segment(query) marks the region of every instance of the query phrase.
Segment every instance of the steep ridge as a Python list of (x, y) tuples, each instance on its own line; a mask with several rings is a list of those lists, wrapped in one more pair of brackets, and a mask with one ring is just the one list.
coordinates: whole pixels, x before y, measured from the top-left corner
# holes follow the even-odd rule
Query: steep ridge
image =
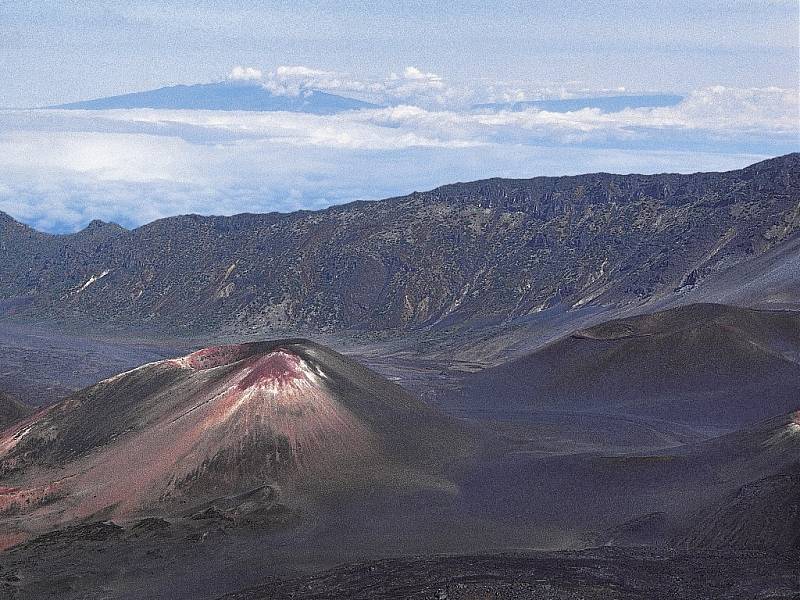
[(225, 217), (182, 216), (160, 220), (131, 231), (105, 227), (66, 236), (45, 235), (5, 218), (0, 221), (0, 298), (17, 300), (16, 318), (53, 318), (111, 326), (146, 325), (195, 330), (362, 330), (379, 331), (450, 325), (454, 323), (493, 323), (537, 313), (549, 307), (628, 306), (682, 294), (734, 265), (746, 264), (790, 239), (800, 226), (800, 154), (791, 154), (726, 173), (639, 175), (597, 174), (524, 180), (495, 179), (449, 185), (432, 191), (376, 202), (357, 202), (320, 211)]
[(610, 321), (572, 334), (520, 359), (466, 377), (449, 400), (456, 405), (539, 410), (634, 414), (699, 425), (735, 428), (796, 409), (800, 387), (800, 313), (789, 311), (766, 311), (711, 304), (696, 304), (650, 314)]
[(265, 488), (267, 500), (292, 508), (313, 504), (314, 497), (384, 487), (389, 489), (446, 488), (451, 485), (442, 476), (442, 465), (462, 453), (471, 443), (465, 431), (397, 387), (352, 361), (324, 347), (305, 340), (286, 340), (208, 348), (178, 359), (152, 363), (104, 381), (26, 419), (0, 436), (1, 510), (6, 513), (4, 528), (14, 540), (83, 519), (112, 519), (122, 522), (145, 514), (179, 514), (217, 500)]

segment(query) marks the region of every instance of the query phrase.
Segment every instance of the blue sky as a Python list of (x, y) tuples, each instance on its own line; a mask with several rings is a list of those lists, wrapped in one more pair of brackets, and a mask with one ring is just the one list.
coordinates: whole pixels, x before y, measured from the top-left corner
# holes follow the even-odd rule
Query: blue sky
[(579, 81), (590, 87), (684, 91), (708, 85), (788, 87), (797, 83), (798, 3), (793, 0), (651, 0), (437, 1), (348, 1), (286, 2), (204, 1), (128, 2), (80, 0), (30, 1), (0, 3), (0, 70), (4, 83), (0, 96), (0, 105), (15, 107), (57, 103), (166, 85), (220, 79), (236, 64), (250, 64), (269, 69), (282, 65), (306, 64), (317, 69), (352, 72), (364, 77), (378, 77), (411, 64), (456, 82), (519, 80), (547, 83)]
[[(796, 0), (548, 1), (285, 2), (195, 1), (148, 2), (34, 1), (0, 3), (0, 163), (0, 209), (45, 230), (71, 232), (97, 216), (131, 226), (178, 212), (222, 213), (313, 208), (359, 198), (377, 198), (458, 180), (500, 176), (525, 177), (596, 170), (653, 172), (734, 168), (762, 158), (798, 149), (798, 4)], [(70, 113), (24, 109), (175, 84), (225, 80), (237, 66), (271, 91), (290, 94), (309, 87), (386, 103), (390, 108), (345, 115), (214, 114), (207, 111), (133, 111)], [(677, 107), (632, 110), (610, 115), (591, 110), (562, 115), (533, 111), (476, 115), (469, 107), (478, 102), (588, 96), (643, 92), (676, 92), (686, 97)]]

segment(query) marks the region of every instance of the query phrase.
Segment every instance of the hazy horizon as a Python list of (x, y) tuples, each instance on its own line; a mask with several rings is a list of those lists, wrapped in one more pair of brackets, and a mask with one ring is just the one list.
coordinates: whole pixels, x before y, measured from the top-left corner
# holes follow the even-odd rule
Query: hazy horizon
[[(389, 197), (456, 181), (594, 172), (644, 173), (728, 170), (800, 149), (798, 117), (798, 3), (781, 0), (616, 1), (520, 3), (510, 0), (487, 6), (480, 3), (347, 3), (313, 2), (261, 4), (234, 0), (219, 3), (171, 1), (162, 3), (34, 2), (0, 7), (0, 70), (5, 82), (0, 98), (0, 164), (6, 176), (0, 186), (0, 209), (37, 228), (55, 232), (76, 231), (95, 218), (133, 226), (172, 214), (262, 212), (320, 208), (354, 200)], [(327, 114), (317, 109), (283, 112), (188, 110), (177, 101), (165, 107), (78, 111), (31, 109), (170, 86), (243, 81), (287, 102), (316, 90), (371, 102), (378, 107)], [(599, 101), (566, 112), (529, 105), (512, 109), (508, 103), (642, 94), (681, 95), (677, 104), (608, 109)]]

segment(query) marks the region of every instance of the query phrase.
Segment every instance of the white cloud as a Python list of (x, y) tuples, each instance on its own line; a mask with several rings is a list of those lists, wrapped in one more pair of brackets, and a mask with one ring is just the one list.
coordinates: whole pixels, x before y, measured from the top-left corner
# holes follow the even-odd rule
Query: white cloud
[(328, 77), (338, 77), (337, 73), (333, 71), (327, 71), (311, 68), (304, 66), (279, 66), (275, 72), (275, 76), (281, 78), (290, 78), (294, 77), (305, 78)]
[(228, 78), (231, 80), (239, 80), (243, 81), (254, 80), (260, 80), (263, 76), (263, 72), (256, 68), (251, 67), (235, 66), (229, 74)]
[(755, 130), (773, 131), (785, 133), (798, 132), (800, 125), (798, 118), (800, 101), (796, 90), (773, 87), (763, 88), (735, 88), (720, 86), (714, 86), (691, 92), (681, 104), (671, 109), (654, 109), (653, 114), (656, 119), (661, 118), (665, 127), (675, 123), (688, 128), (736, 131)]
[(32, 132), (11, 132), (0, 136), (0, 145), (3, 149), (4, 156), (0, 160), (7, 175), (15, 172), (70, 173), (86, 175), (98, 181), (125, 181), (132, 182), (169, 181), (177, 183), (194, 181), (193, 170), (190, 166), (192, 160), (199, 159), (199, 147), (177, 138), (141, 134), (98, 132), (50, 132), (36, 131)]
[(318, 90), (354, 96), (377, 103), (390, 105), (409, 102), (425, 106), (438, 106), (462, 104), (469, 101), (469, 93), (465, 90), (448, 85), (441, 76), (431, 72), (426, 72), (414, 66), (408, 66), (399, 74), (390, 72), (385, 78), (360, 78), (345, 72), (322, 70), (300, 65), (282, 65), (263, 76), (264, 86), (273, 93), (295, 96), (307, 90)]
[(407, 66), (403, 72), (403, 78), (410, 80), (419, 80), (441, 82), (441, 77), (433, 73), (426, 73), (413, 66)]
[(652, 147), (672, 147), (677, 144), (691, 147), (695, 139), (684, 137), (693, 134), (711, 134), (719, 144), (747, 144), (756, 141), (769, 145), (770, 141), (790, 143), (798, 138), (798, 98), (792, 91), (778, 88), (738, 89), (715, 87), (691, 92), (682, 103), (672, 107), (627, 109), (613, 114), (590, 108), (562, 113), (539, 110), (479, 112), (445, 110), (436, 111), (410, 106), (400, 106), (358, 113), (351, 117), (390, 127), (425, 131), (429, 137), (462, 141), (504, 143), (554, 143), (601, 142), (609, 145), (634, 140), (649, 141)]
[(385, 105), (412, 104), (429, 108), (442, 108), (461, 109), (477, 103), (501, 102), (580, 97), (590, 93), (601, 95), (626, 93), (624, 86), (604, 90), (590, 89), (580, 82), (573, 81), (556, 84), (536, 85), (521, 81), (478, 83), (470, 87), (452, 84), (439, 74), (413, 66), (407, 66), (399, 72), (390, 72), (385, 77), (369, 78), (358, 77), (346, 72), (320, 69), (303, 65), (282, 65), (268, 72), (257, 68), (237, 66), (228, 74), (228, 79), (261, 81), (265, 88), (276, 94), (296, 96), (308, 90), (318, 90), (347, 95)]

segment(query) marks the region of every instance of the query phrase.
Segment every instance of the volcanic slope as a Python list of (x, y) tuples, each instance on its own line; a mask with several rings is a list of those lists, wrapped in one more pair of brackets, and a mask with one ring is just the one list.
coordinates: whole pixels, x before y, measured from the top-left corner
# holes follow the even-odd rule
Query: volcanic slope
[(725, 473), (750, 472), (751, 481), (704, 508), (687, 521), (691, 524), (687, 533), (678, 540), (681, 544), (691, 547), (716, 548), (744, 548), (764, 550), (800, 550), (800, 410), (784, 418), (776, 418), (749, 433), (726, 436), (706, 445), (721, 450), (718, 454), (733, 455), (740, 468), (727, 468)]
[(755, 310), (715, 304), (695, 304), (650, 314), (610, 321), (573, 333), (533, 353), (503, 365), (467, 376), (449, 399), (455, 406), (506, 408), (546, 411), (587, 412), (637, 415), (683, 423), (732, 429), (796, 409), (800, 387), (800, 312)]
[[(800, 410), (777, 416), (714, 439), (669, 450), (661, 454), (617, 459), (600, 459), (595, 462), (596, 472), (592, 476), (598, 484), (616, 469), (635, 471), (642, 480), (649, 482), (641, 504), (654, 512), (641, 515), (616, 530), (623, 535), (610, 538), (599, 538), (601, 542), (625, 545), (627, 541), (624, 529), (644, 518), (657, 516), (665, 535), (655, 543), (691, 548), (740, 549), (787, 551), (800, 549), (800, 460)], [(632, 488), (626, 492), (616, 491), (621, 496), (638, 494), (635, 481), (626, 481)], [(657, 501), (647, 501), (647, 493)]]
[[(796, 464), (800, 442), (800, 414), (795, 412), (775, 417), (721, 437), (651, 455), (606, 456), (590, 454), (544, 456), (524, 451), (504, 457), (464, 486), (468, 495), (486, 493), (486, 500), (476, 507), (485, 531), (494, 516), (515, 532), (550, 519), (558, 520), (565, 533), (571, 526), (590, 529), (610, 522), (615, 524), (584, 542), (597, 548), (577, 551), (534, 554), (540, 562), (526, 574), (516, 569), (529, 559), (507, 554), (461, 557), (451, 555), (356, 564), (288, 581), (277, 577), (252, 590), (225, 597), (233, 599), (349, 597), (366, 598), (489, 598), (712, 598), (796, 597), (800, 582), (797, 578), (796, 529)], [(731, 506), (730, 498), (755, 498), (740, 510), (727, 510), (720, 517), (716, 509)], [(747, 484), (766, 478), (772, 485)], [(758, 489), (756, 494), (736, 491)]]
[(16, 422), (29, 415), (33, 409), (1, 392), (0, 393), (0, 430)]
[[(529, 545), (533, 539), (540, 544), (547, 529), (560, 532), (562, 540), (583, 540), (572, 545), (685, 545), (722, 547), (706, 541), (728, 537), (742, 539), (737, 547), (755, 547), (768, 531), (776, 531), (781, 525), (792, 526), (792, 512), (751, 515), (753, 521), (746, 521), (747, 511), (727, 511), (739, 491), (754, 483), (762, 492), (757, 504), (770, 504), (770, 492), (759, 480), (791, 474), (800, 454), (800, 415), (796, 411), (763, 421), (717, 438), (651, 452), (604, 454), (598, 452), (565, 454), (532, 452), (523, 446), (495, 459), (490, 457), (478, 464), (462, 482), (465, 506), (485, 522), (507, 527), (509, 539), (524, 543), (517, 532), (526, 532)], [(784, 481), (773, 497), (775, 506), (793, 506), (791, 481)], [(788, 547), (789, 534), (782, 533), (775, 541), (773, 549)], [(717, 522), (713, 517), (721, 512), (729, 514)], [(737, 528), (726, 530), (723, 523), (735, 523)]]
[(443, 463), (460, 453), (472, 442), (461, 428), (369, 370), (327, 348), (301, 339), (208, 348), (178, 359), (159, 361), (111, 378), (75, 394), (10, 428), (0, 438), (1, 507), (7, 515), (4, 525), (8, 537), (16, 540), (82, 519), (112, 519), (121, 522), (146, 514), (175, 515), (216, 500), (265, 488), (286, 507), (307, 507), (316, 497), (365, 489), (441, 489), (451, 485), (440, 476)]
[(784, 308), (797, 310), (800, 306), (800, 234), (793, 235), (764, 253), (740, 264), (729, 268), (699, 284), (687, 284), (685, 288), (691, 288), (682, 301), (700, 301), (721, 303), (752, 307), (777, 309)]

